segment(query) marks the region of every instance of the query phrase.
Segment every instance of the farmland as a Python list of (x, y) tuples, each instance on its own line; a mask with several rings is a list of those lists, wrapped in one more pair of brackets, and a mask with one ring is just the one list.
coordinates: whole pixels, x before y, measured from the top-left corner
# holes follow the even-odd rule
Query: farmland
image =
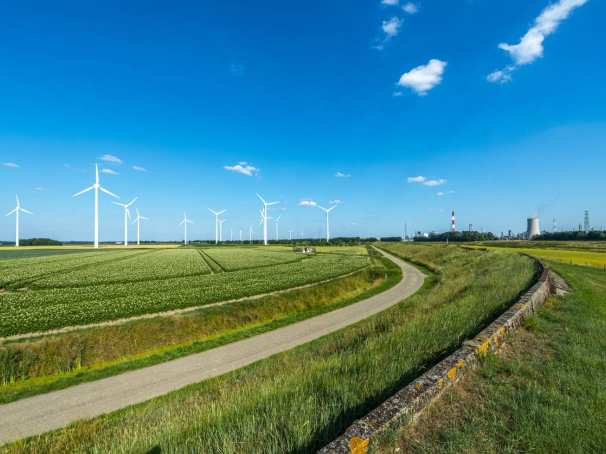
[[(75, 250), (68, 253), (45, 253), (15, 258), (15, 252), (9, 250), (5, 259), (0, 250), (0, 311), (3, 315), (0, 321), (0, 337), (107, 321), (242, 298), (303, 285), (344, 275), (368, 266), (368, 258), (352, 254), (320, 254), (308, 257), (289, 251), (262, 250), (258, 248), (226, 248), (227, 253), (217, 248), (198, 250), (194, 248), (110, 249), (97, 251)], [(211, 269), (211, 262), (204, 258), (205, 253), (211, 257), (216, 270)]]
[(128, 452), (308, 452), (324, 445), (351, 423), (476, 333), (504, 309), (532, 283), (536, 269), (531, 259), (516, 255), (429, 245), (384, 244), (392, 252), (420, 263), (433, 270), (423, 290), (403, 303), (365, 321), (306, 345), (237, 371), (109, 415), (78, 423), (67, 428), (8, 446), (7, 452), (35, 451)]

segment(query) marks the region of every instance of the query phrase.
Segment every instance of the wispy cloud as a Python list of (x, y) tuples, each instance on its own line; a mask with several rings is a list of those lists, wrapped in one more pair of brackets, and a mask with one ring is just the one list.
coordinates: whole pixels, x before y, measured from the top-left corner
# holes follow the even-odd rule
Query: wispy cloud
[(39, 187), (35, 187), (33, 190), (37, 192), (42, 192), (46, 191), (46, 188), (41, 186), (37, 186)]
[(8, 168), (19, 168), (21, 167), (17, 164), (13, 162), (6, 162), (2, 163), (2, 166)]
[(418, 11), (418, 7), (415, 3), (409, 2), (407, 2), (407, 3), (403, 5), (402, 9), (407, 13), (412, 15), (417, 13)]
[(338, 171), (337, 171), (335, 175), (335, 177), (340, 178), (350, 178), (351, 176), (352, 175), (344, 172)]
[(487, 76), (487, 81), (495, 83), (505, 83), (511, 80), (512, 73), (520, 66), (529, 64), (543, 56), (544, 50), (544, 41), (546, 37), (554, 33), (562, 22), (567, 19), (573, 10), (584, 5), (589, 0), (560, 0), (557, 2), (547, 6), (535, 20), (534, 24), (520, 40), (519, 44), (513, 44), (501, 43), (498, 47), (508, 53), (515, 63), (504, 68), (493, 72)]
[(384, 5), (389, 6), (394, 6), (399, 4), (399, 0), (383, 0), (380, 2)]
[(224, 166), (225, 170), (231, 171), (242, 174), (248, 176), (254, 176), (258, 174), (260, 170), (252, 165), (244, 161), (242, 161), (237, 164), (232, 166)]
[(244, 74), (244, 73), (246, 69), (244, 65), (236, 63), (231, 63), (229, 68), (229, 72), (233, 75), (239, 76)]
[(329, 201), (329, 204), (332, 205), (338, 205), (343, 204), (343, 201), (340, 199), (337, 199)]
[(400, 30), (403, 23), (403, 20), (395, 16), (391, 18), (382, 22), (382, 30), (385, 34), (387, 39), (393, 38), (398, 35)]
[(120, 159), (120, 158), (114, 155), (108, 154), (104, 154), (98, 159), (105, 162), (120, 165), (124, 162)]
[(101, 171), (102, 173), (115, 176), (119, 175), (120, 174), (116, 171), (112, 169), (108, 168), (102, 168)]
[(449, 191), (440, 191), (435, 194), (439, 197), (443, 197), (447, 195), (450, 195), (455, 193), (455, 191), (451, 190)]
[(299, 206), (310, 207), (314, 207), (318, 205), (316, 201), (309, 199), (303, 199), (299, 202)]
[(141, 166), (135, 165), (131, 167), (133, 168), (132, 169), (137, 172), (148, 172), (147, 168)]
[(408, 177), (407, 182), (413, 184), (421, 184), (430, 187), (434, 187), (443, 185), (447, 183), (447, 179), (430, 179), (426, 177), (422, 176), (415, 176), (413, 177)]
[(427, 94), (433, 88), (441, 83), (443, 74), (447, 63), (437, 59), (432, 59), (425, 65), (421, 65), (403, 74), (398, 83), (399, 86), (409, 88), (415, 91), (418, 95), (423, 96)]

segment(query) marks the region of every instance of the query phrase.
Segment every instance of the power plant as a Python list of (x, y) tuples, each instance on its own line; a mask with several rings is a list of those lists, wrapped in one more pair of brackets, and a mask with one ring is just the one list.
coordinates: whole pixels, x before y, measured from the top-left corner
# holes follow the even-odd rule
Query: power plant
[(540, 221), (539, 217), (534, 217), (528, 218), (527, 223), (527, 230), (526, 237), (529, 241), (541, 234), (540, 225)]

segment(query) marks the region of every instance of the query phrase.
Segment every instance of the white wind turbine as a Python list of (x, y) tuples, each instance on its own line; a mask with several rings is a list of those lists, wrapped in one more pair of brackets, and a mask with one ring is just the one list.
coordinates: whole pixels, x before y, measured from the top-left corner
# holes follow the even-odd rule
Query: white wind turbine
[(276, 241), (279, 241), (279, 224), (281, 217), (282, 216), (278, 216), (275, 220), (275, 237)]
[(256, 193), (257, 197), (262, 201), (263, 207), (261, 210), (261, 222), (263, 225), (263, 233), (264, 245), (268, 245), (268, 220), (271, 219), (268, 215), (268, 207), (279, 204), (281, 202), (266, 202), (260, 194)]
[(222, 242), (223, 242), (223, 224), (228, 220), (226, 219), (219, 219), (219, 241)]
[(327, 209), (319, 205), (317, 205), (317, 207), (326, 213), (326, 241), (329, 242), (330, 240), (330, 212), (334, 210), (337, 206), (338, 205), (333, 205), (333, 206)]
[(215, 215), (215, 244), (219, 244), (218, 243), (220, 239), (219, 230), (219, 217), (222, 213), (223, 214), (228, 210), (215, 211), (209, 208), (210, 212)]
[(130, 210), (129, 208), (137, 201), (138, 197), (133, 198), (129, 203), (125, 204), (117, 202), (113, 202), (114, 204), (123, 208), (124, 210), (124, 246), (128, 248), (128, 221), (129, 221), (131, 217)]
[(133, 222), (133, 224), (137, 223), (137, 245), (140, 245), (140, 227), (141, 221), (148, 220), (149, 220), (149, 218), (141, 216), (140, 212), (139, 211), (137, 207), (136, 212), (137, 215)]
[(16, 195), (16, 207), (10, 212), (5, 216), (9, 216), (15, 213), (16, 221), (16, 233), (15, 246), (18, 247), (20, 246), (20, 213), (24, 213), (28, 214), (33, 215), (33, 213), (21, 207), (20, 199), (18, 195)]
[(96, 163), (95, 167), (96, 171), (96, 178), (95, 183), (91, 186), (73, 195), (74, 198), (89, 191), (94, 190), (94, 247), (99, 249), (99, 190), (115, 198), (120, 198), (106, 189), (100, 186), (99, 173), (98, 165)]
[(188, 232), (187, 228), (188, 224), (193, 224), (193, 220), (192, 222), (189, 218), (188, 220), (186, 213), (184, 212), (183, 220), (179, 223), (180, 227), (182, 225), (184, 228), (184, 244), (187, 245), (188, 243), (188, 238), (187, 234)]

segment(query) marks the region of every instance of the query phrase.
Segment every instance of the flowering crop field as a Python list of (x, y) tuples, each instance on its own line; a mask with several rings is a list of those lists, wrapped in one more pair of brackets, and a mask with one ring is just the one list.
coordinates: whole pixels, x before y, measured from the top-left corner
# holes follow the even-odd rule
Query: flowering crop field
[(289, 250), (265, 250), (262, 248), (233, 248), (212, 248), (204, 249), (204, 252), (221, 265), (224, 270), (229, 271), (266, 266), (303, 260), (306, 257), (302, 254), (297, 254)]
[(196, 306), (257, 295), (307, 284), (340, 276), (369, 266), (368, 257), (320, 254), (305, 259), (294, 253), (271, 252), (252, 248), (243, 253), (242, 248), (225, 249), (218, 253), (210, 249), (204, 250), (217, 256), (227, 272), (212, 274), (201, 254), (195, 248), (157, 249), (115, 249), (73, 254), (60, 254), (18, 259), (12, 258), (4, 260), (0, 251), (0, 337), (113, 320), (134, 316)]

